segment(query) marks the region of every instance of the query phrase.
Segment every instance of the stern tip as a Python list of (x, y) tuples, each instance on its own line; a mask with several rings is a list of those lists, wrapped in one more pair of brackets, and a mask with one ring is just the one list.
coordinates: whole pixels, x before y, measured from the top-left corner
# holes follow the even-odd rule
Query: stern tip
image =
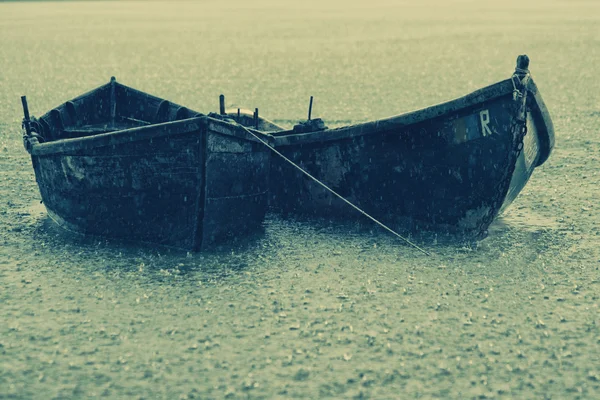
[(524, 54), (518, 56), (516, 64), (517, 68), (525, 70), (529, 68), (529, 66), (530, 60), (528, 56)]

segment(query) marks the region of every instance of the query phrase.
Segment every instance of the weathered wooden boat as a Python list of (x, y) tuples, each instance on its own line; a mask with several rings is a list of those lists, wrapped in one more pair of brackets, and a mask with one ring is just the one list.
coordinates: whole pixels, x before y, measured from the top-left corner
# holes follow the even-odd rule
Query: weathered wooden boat
[[(24, 144), (30, 155), (43, 202), (51, 219), (64, 228), (82, 234), (154, 243), (190, 250), (201, 250), (228, 239), (238, 237), (261, 226), (267, 206), (268, 179), (271, 154), (266, 147), (237, 124), (213, 118), (120, 84), (113, 78), (111, 82), (63, 104), (37, 119), (30, 118), (25, 97)], [(257, 132), (266, 142), (273, 139)]]
[[(534, 169), (546, 161), (554, 145), (554, 130), (549, 114), (536, 85), (529, 75), (527, 56), (519, 56), (515, 74), (510, 78), (448, 102), (389, 118), (335, 129), (326, 129), (320, 120), (311, 120), (288, 131), (273, 132), (275, 147), (278, 151), (348, 200), (376, 218), (393, 226), (399, 224), (417, 229), (441, 230), (470, 237), (483, 237), (493, 219), (512, 202), (527, 182)], [(360, 216), (355, 211), (280, 157), (274, 157), (271, 164), (271, 205), (282, 212), (320, 216)]]

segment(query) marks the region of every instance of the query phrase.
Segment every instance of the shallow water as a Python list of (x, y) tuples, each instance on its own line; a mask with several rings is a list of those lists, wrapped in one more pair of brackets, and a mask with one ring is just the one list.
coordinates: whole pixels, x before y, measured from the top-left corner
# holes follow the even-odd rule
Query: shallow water
[[(592, 2), (508, 2), (483, 4), (466, 1), (409, 3), (378, 0), (370, 3), (313, 1), (284, 6), (277, 2), (162, 2), (0, 3), (0, 398), (162, 397), (181, 398), (363, 397), (372, 398), (417, 397), (595, 398), (600, 390), (598, 308), (600, 254), (598, 161), (600, 157), (598, 47), (599, 6)], [(270, 214), (261, 233), (244, 242), (199, 254), (67, 235), (45, 217), (29, 159), (20, 142), (20, 95), (27, 94), (32, 114), (40, 115), (52, 107), (108, 81), (113, 74), (123, 83), (201, 111), (217, 110), (219, 93), (227, 94), (228, 106), (259, 107), (261, 114), (287, 125), (305, 117), (309, 95), (315, 95), (314, 115), (320, 114), (330, 126), (379, 118), (444, 101), (508, 77), (519, 53), (531, 56), (531, 71), (551, 112), (557, 133), (557, 146), (549, 161), (539, 169), (504, 217), (492, 225), (489, 237), (475, 246), (428, 236), (414, 238), (433, 255), (429, 258), (368, 223), (286, 220)]]

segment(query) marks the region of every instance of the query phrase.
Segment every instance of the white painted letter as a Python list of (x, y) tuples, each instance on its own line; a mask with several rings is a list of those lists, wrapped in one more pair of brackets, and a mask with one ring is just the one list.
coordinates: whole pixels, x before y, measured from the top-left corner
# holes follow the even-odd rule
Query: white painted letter
[(488, 125), (490, 121), (489, 112), (489, 110), (484, 110), (480, 112), (480, 119), (482, 131), (482, 135), (483, 137), (488, 136), (492, 134), (492, 132)]

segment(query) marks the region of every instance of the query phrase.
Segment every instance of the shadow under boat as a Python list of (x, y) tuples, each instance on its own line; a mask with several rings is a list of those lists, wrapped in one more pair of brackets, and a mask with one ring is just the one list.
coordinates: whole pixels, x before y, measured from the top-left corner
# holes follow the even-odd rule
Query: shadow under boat
[[(211, 117), (123, 85), (112, 78), (109, 83), (56, 107), (39, 118), (30, 118), (26, 98), (22, 98), (25, 112), (24, 129), (24, 144), (30, 154), (41, 196), (50, 218), (67, 230), (88, 235), (152, 243), (190, 250), (201, 250), (261, 228), (267, 206), (268, 180), (271, 155), (269, 149), (240, 126)], [(272, 142), (272, 137), (256, 132), (265, 142)]]

